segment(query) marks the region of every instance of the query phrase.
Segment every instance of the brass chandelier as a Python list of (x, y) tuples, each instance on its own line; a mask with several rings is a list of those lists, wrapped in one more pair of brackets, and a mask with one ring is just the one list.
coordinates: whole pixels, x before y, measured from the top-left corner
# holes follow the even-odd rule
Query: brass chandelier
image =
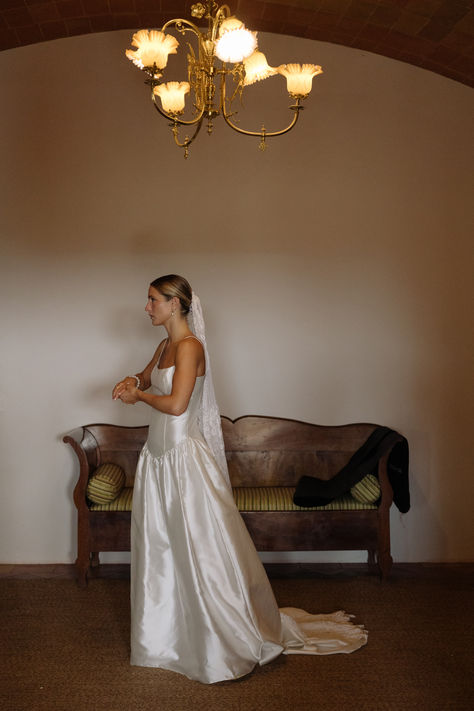
[[(257, 50), (257, 33), (246, 29), (243, 22), (232, 16), (227, 5), (220, 6), (212, 0), (203, 3), (199, 2), (191, 6), (191, 15), (198, 20), (206, 19), (208, 26), (204, 32), (194, 22), (179, 18), (170, 20), (159, 30), (140, 30), (133, 35), (132, 44), (136, 50), (126, 49), (126, 55), (137, 67), (148, 75), (146, 82), (151, 88), (151, 98), (156, 109), (169, 122), (176, 144), (184, 150), (184, 158), (188, 156), (189, 147), (198, 134), (204, 122), (207, 122), (207, 133), (212, 134), (214, 118), (221, 115), (228, 126), (239, 133), (260, 138), (260, 149), (264, 150), (267, 138), (283, 135), (294, 127), (303, 108), (301, 101), (307, 97), (311, 90), (313, 77), (323, 72), (321, 67), (313, 64), (285, 64), (274, 68), (269, 66), (264, 54)], [(288, 94), (293, 101), (289, 108), (293, 113), (292, 121), (283, 130), (268, 132), (263, 125), (259, 131), (244, 130), (231, 119), (238, 112), (232, 109), (232, 102), (239, 96), (241, 101), (245, 87), (276, 74), (286, 76)], [(171, 34), (166, 34), (171, 28), (184, 37), (188, 33), (197, 39), (197, 50), (188, 42), (187, 67), (188, 81), (161, 81), (170, 54), (177, 54), (178, 40)], [(192, 114), (186, 121), (183, 117), (185, 105), (185, 95), (192, 93)], [(192, 134), (180, 140), (179, 135), (180, 127), (187, 127)], [(227, 80), (232, 80), (232, 94), (227, 97)]]

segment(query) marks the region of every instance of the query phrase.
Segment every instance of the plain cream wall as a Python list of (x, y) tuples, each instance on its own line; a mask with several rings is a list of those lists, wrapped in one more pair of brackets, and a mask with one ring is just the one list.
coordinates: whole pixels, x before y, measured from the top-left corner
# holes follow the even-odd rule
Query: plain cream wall
[[(132, 33), (122, 32), (53, 41), (1, 53), (2, 271), (1, 466), (2, 470), (1, 561), (15, 563), (70, 562), (75, 557), (75, 512), (71, 496), (79, 467), (61, 438), (64, 433), (86, 422), (146, 423), (145, 406), (127, 407), (109, 400), (112, 383), (146, 363), (162, 333), (152, 329), (143, 311), (148, 281), (171, 270), (188, 276), (205, 307), (217, 391), (223, 413), (233, 417), (249, 413), (285, 416), (322, 424), (370, 421), (394, 427), (407, 436), (411, 449), (412, 510), (404, 517), (393, 511), (392, 548), (397, 561), (463, 561), (472, 559), (472, 331), (470, 318), (472, 262), (471, 149), (472, 90), (440, 76), (366, 52), (300, 39), (262, 34), (259, 41), (270, 62), (313, 61), (324, 67), (297, 128), (259, 152), (258, 142), (235, 135), (219, 121), (211, 138), (203, 131), (186, 162), (152, 107), (142, 77), (122, 55)], [(250, 89), (264, 98), (249, 105), (251, 127), (259, 128), (261, 112), (270, 131), (288, 120), (271, 97), (274, 93), (286, 105), (283, 79), (277, 77)], [(363, 553), (316, 554), (315, 560), (363, 560)]]

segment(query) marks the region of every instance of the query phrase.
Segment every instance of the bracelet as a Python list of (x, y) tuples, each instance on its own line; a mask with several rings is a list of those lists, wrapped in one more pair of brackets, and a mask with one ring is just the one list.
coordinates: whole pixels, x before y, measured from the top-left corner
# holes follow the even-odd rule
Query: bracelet
[(140, 389), (141, 382), (140, 379), (137, 375), (130, 375), (126, 377), (134, 378), (136, 381), (136, 388), (139, 389)]

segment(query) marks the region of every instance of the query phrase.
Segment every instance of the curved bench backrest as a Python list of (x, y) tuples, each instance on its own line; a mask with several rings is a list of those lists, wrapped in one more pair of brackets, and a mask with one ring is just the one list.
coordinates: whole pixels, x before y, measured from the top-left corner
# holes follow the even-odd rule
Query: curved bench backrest
[(322, 426), (288, 419), (259, 416), (244, 416), (234, 421), (222, 416), (223, 431), (230, 476), (233, 486), (295, 486), (301, 476), (306, 475), (329, 480), (343, 467), (358, 448), (364, 443), (375, 428), (375, 424), (361, 423), (338, 426)]
[[(244, 416), (233, 421), (223, 415), (222, 420), (224, 441), (232, 486), (295, 486), (302, 475), (316, 476), (322, 479), (330, 479), (343, 467), (358, 448), (365, 442), (377, 425), (366, 423), (358, 423), (339, 426), (322, 426), (289, 419), (260, 416)], [(148, 435), (148, 426), (129, 427), (107, 424), (91, 424), (84, 427), (81, 445), (86, 453), (91, 471), (104, 462), (112, 462), (122, 466), (127, 476), (127, 485), (132, 486), (139, 453)]]

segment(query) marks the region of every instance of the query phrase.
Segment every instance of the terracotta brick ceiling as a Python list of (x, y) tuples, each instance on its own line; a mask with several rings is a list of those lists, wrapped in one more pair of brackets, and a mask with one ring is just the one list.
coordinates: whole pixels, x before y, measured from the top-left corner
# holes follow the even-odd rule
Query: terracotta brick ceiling
[[(344, 45), (369, 51), (419, 66), (474, 87), (474, 0), (272, 0), (228, 0), (227, 4), (251, 29), (298, 36)], [(173, 17), (191, 18), (189, 9), (194, 0), (0, 0), (0, 46), (2, 50), (69, 36), (123, 29), (160, 28), (164, 22)]]

